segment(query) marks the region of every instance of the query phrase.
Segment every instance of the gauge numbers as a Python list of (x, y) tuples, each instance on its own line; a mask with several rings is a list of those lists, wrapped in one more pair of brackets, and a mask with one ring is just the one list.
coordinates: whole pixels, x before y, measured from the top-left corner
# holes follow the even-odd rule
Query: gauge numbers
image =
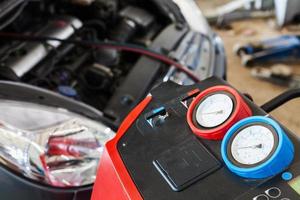
[(196, 120), (200, 126), (207, 128), (212, 128), (220, 125), (226, 121), (230, 116), (233, 110), (234, 106), (233, 100), (227, 95), (222, 93), (218, 93), (210, 96), (204, 99), (199, 105), (196, 112)]
[(276, 144), (274, 131), (262, 125), (250, 125), (237, 133), (233, 139), (231, 144), (230, 151), (235, 161), (243, 165), (254, 165), (260, 163), (268, 158), (269, 156), (276, 147), (275, 143)]

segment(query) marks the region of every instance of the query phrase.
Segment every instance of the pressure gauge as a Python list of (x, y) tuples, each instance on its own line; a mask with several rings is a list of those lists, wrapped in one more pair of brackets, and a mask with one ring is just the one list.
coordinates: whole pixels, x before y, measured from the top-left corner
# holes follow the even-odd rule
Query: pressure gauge
[(227, 86), (215, 86), (201, 92), (193, 101), (188, 109), (187, 118), (188, 123), (191, 129), (197, 136), (208, 139), (222, 139), (227, 130), (236, 122), (246, 117), (251, 116), (252, 113), (246, 102), (243, 99), (234, 89)]
[(236, 165), (244, 167), (249, 167), (254, 166), (268, 159), (272, 154), (275, 150), (278, 144), (278, 136), (274, 128), (268, 125), (260, 123), (255, 123), (248, 126), (249, 127), (245, 127), (235, 133), (230, 140), (227, 150), (227, 155), (230, 155), (231, 159)]
[(226, 121), (230, 116), (234, 108), (234, 103), (232, 97), (230, 97), (231, 95), (224, 93), (216, 93), (209, 96), (202, 101), (199, 105), (196, 111), (195, 116), (196, 120), (200, 126), (207, 128), (212, 128), (220, 125)]
[(229, 169), (238, 175), (247, 178), (264, 178), (275, 175), (281, 172), (292, 162), (294, 155), (294, 149), (292, 143), (279, 125), (272, 119), (265, 117), (254, 116), (256, 117), (250, 117), (240, 121), (231, 128), (225, 136), (222, 145), (222, 156)]

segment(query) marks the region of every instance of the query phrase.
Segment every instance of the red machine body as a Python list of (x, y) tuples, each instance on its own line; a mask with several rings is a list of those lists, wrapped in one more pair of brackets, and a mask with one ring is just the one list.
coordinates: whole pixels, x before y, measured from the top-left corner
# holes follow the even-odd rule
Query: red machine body
[(140, 114), (149, 103), (153, 97), (148, 96), (130, 113), (121, 125), (115, 137), (110, 141), (106, 145), (106, 147), (103, 153), (98, 172), (97, 179), (95, 183), (93, 192), (92, 196), (92, 200), (142, 200), (141, 196), (122, 161), (117, 149), (117, 144), (119, 140)]

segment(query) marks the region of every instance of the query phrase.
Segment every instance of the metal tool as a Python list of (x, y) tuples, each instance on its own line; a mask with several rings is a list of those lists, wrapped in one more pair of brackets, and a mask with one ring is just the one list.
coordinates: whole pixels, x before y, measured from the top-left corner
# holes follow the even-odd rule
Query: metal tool
[(273, 17), (274, 13), (273, 8), (274, 8), (274, 4), (273, 0), (236, 0), (230, 2), (215, 9), (214, 11), (207, 13), (206, 18), (207, 18), (209, 23), (215, 25), (220, 28), (227, 27), (231, 22), (241, 20), (253, 18), (264, 18)]
[(252, 43), (245, 45), (237, 45), (234, 49), (235, 53), (242, 58), (242, 64), (245, 66), (252, 66), (259, 63), (270, 63), (289, 62), (300, 61), (300, 36), (285, 35), (279, 37), (261, 41), (260, 42)]
[(272, 10), (264, 10), (266, 11), (258, 10), (236, 10), (238, 11), (233, 11), (233, 12), (218, 16), (208, 18), (208, 22), (213, 25), (218, 26), (216, 27), (220, 28), (229, 27), (227, 26), (231, 24), (230, 23), (237, 21), (249, 19), (265, 19), (270, 18), (275, 16), (274, 11)]

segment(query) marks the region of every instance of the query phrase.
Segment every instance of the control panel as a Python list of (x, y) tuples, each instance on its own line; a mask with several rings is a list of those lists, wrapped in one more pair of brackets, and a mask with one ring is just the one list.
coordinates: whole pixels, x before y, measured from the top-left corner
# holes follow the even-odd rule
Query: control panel
[[(187, 199), (192, 200), (200, 199), (215, 200), (221, 199), (226, 200), (289, 200), (300, 199), (300, 159), (299, 155), (300, 141), (298, 137), (265, 112), (248, 98), (224, 81), (213, 77), (192, 86), (180, 86), (171, 82), (164, 83), (153, 90), (144, 102), (133, 111), (123, 123), (116, 137), (107, 146), (106, 152), (110, 157), (109, 166), (115, 169), (114, 173), (119, 175), (118, 181), (129, 197), (134, 193), (140, 198), (123, 198), (127, 199), (164, 200), (170, 199), (177, 200)], [(103, 176), (101, 180), (98, 176), (94, 190), (95, 193), (104, 185)], [(108, 166), (103, 160), (100, 165), (99, 172)], [(118, 164), (114, 161), (116, 154), (120, 159)], [(128, 173), (128, 177), (122, 175)]]

